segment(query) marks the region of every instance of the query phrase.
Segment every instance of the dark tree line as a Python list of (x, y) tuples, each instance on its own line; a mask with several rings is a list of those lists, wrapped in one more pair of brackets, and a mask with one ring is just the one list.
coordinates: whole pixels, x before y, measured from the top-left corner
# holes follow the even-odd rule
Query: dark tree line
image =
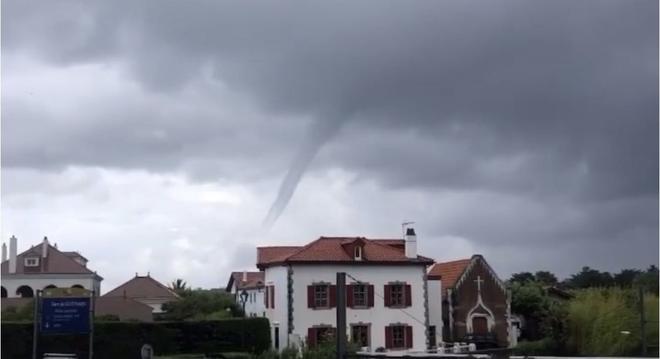
[(522, 284), (534, 282), (544, 285), (553, 286), (560, 286), (569, 289), (603, 288), (614, 287), (627, 288), (640, 286), (653, 293), (658, 294), (658, 284), (659, 274), (658, 267), (651, 265), (645, 271), (637, 269), (624, 269), (617, 273), (613, 274), (606, 271), (602, 272), (587, 266), (583, 267), (581, 271), (560, 282), (554, 274), (548, 271), (537, 271), (536, 273), (526, 272), (514, 273), (508, 282)]

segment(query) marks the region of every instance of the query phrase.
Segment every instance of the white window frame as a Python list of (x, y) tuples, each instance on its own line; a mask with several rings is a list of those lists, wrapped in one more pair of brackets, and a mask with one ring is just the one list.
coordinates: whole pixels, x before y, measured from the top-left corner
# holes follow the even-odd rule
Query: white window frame
[(356, 246), (354, 249), (354, 259), (357, 260), (362, 260), (362, 247), (360, 246)]
[(38, 267), (39, 265), (39, 257), (26, 257), (24, 260), (24, 266), (27, 267)]

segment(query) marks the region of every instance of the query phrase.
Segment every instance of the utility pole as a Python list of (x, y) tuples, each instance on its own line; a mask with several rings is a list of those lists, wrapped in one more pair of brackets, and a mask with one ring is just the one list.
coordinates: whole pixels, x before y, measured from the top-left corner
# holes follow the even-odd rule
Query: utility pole
[(642, 345), (641, 352), (642, 357), (647, 355), (647, 350), (645, 330), (645, 326), (646, 320), (645, 321), (644, 298), (644, 291), (641, 285), (639, 288), (639, 299), (640, 321), (640, 325), (641, 347)]
[(346, 273), (342, 272), (337, 272), (336, 277), (336, 344), (336, 359), (344, 359), (346, 354), (346, 277)]

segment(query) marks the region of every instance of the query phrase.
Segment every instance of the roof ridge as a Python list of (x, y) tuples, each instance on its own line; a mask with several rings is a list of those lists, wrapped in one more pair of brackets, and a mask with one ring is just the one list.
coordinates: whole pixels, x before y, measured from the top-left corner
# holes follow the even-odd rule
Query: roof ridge
[(449, 264), (459, 262), (467, 261), (471, 261), (473, 259), (471, 258), (464, 258), (462, 259), (458, 259), (449, 261), (441, 262), (435, 262), (434, 265), (439, 264)]
[[(49, 249), (48, 247), (49, 252), (50, 250), (54, 250), (60, 254), (65, 258), (70, 261), (83, 268), (90, 273), (95, 273), (92, 271), (84, 265), (81, 264), (69, 256), (68, 256), (58, 249), (49, 243), (48, 242)], [(43, 241), (41, 245), (42, 247), (43, 245)], [(81, 256), (83, 255), (78, 254)]]
[(286, 261), (292, 257), (299, 254), (305, 250), (309, 248), (313, 245), (319, 242), (322, 238), (323, 237), (319, 237), (319, 238), (303, 246), (299, 249), (293, 253), (290, 254), (282, 259), (282, 261)]
[(178, 298), (179, 296), (175, 291), (166, 286), (160, 282), (156, 280), (148, 274), (147, 277), (149, 279), (157, 285), (168, 291), (172, 294)]
[[(367, 239), (367, 241), (381, 247), (393, 252), (394, 253), (401, 254), (400, 251), (387, 244), (379, 243), (378, 242), (373, 240)], [(405, 254), (404, 255), (405, 257)]]
[(294, 248), (303, 247), (300, 245), (282, 245), (278, 246), (258, 246), (256, 247), (257, 249), (262, 248)]

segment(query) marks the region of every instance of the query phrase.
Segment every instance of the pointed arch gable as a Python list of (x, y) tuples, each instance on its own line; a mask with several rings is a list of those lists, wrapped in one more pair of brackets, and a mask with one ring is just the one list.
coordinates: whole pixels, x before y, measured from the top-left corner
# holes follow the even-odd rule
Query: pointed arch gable
[(458, 289), (466, 280), (469, 275), (476, 266), (477, 264), (481, 263), (493, 280), (502, 291), (502, 292), (506, 294), (507, 290), (505, 283), (500, 279), (490, 265), (486, 261), (482, 256), (477, 254), (472, 257), (469, 264), (460, 276), (455, 285), (455, 289)]

